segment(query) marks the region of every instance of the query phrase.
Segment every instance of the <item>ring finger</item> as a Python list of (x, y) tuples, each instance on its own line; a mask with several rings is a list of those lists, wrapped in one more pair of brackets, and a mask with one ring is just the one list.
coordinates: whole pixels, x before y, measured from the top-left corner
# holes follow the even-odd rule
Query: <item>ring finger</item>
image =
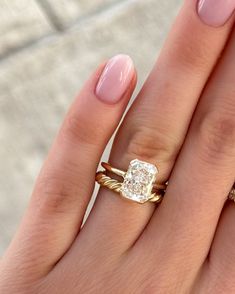
[[(168, 178), (182, 144), (198, 99), (215, 64), (223, 49), (232, 26), (233, 20), (228, 21), (224, 26), (216, 28), (205, 24), (198, 16), (196, 9), (197, 0), (185, 1), (185, 2), (168, 38), (161, 54), (156, 64), (124, 121), (116, 138), (110, 160), (113, 166), (126, 170), (130, 160), (136, 158), (156, 164), (160, 171), (158, 181), (163, 182)], [(78, 237), (80, 246), (86, 245), (88, 251), (90, 246), (88, 240), (92, 236), (97, 247), (107, 245), (110, 250), (117, 250), (121, 252), (131, 246), (146, 225), (156, 206), (147, 203), (144, 207), (134, 203), (129, 203), (118, 197), (114, 197), (113, 192), (102, 190), (99, 194), (93, 209), (83, 230)], [(205, 13), (202, 13), (203, 18), (205, 22)], [(91, 244), (91, 251), (94, 245)]]

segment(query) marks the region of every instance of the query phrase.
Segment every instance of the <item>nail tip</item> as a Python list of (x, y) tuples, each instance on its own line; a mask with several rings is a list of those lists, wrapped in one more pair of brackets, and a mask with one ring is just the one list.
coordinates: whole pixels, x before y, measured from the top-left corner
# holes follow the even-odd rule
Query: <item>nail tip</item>
[(117, 54), (110, 59), (107, 63), (100, 77), (96, 87), (95, 93), (98, 98), (103, 101), (107, 103), (115, 103), (122, 99), (123, 95), (129, 86), (133, 75), (135, 71), (135, 67), (133, 61), (129, 55), (125, 54)]
[(120, 53), (116, 55), (111, 58), (111, 61), (113, 59), (117, 60), (115, 59), (120, 59), (127, 60), (134, 65), (133, 59), (130, 57), (130, 55), (124, 53)]
[(224, 2), (220, 0), (214, 1), (216, 0), (199, 0), (197, 9), (199, 17), (200, 17), (201, 21), (207, 25), (214, 27), (220, 27), (224, 25), (229, 20), (233, 13), (235, 8), (235, 0)]

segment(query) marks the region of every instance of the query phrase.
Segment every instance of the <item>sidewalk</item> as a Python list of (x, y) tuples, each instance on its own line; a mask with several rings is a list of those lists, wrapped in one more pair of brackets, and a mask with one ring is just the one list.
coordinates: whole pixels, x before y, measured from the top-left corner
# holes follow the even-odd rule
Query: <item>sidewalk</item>
[(139, 89), (156, 58), (171, 23), (182, 1), (178, 0), (168, 0), (164, 1), (152, 0), (37, 0), (0, 0), (0, 158), (0, 254), (2, 254), (13, 234), (25, 208), (33, 187), (33, 183), (66, 111), (73, 98), (85, 80), (94, 68), (102, 61), (118, 53), (127, 53), (134, 59), (139, 75)]

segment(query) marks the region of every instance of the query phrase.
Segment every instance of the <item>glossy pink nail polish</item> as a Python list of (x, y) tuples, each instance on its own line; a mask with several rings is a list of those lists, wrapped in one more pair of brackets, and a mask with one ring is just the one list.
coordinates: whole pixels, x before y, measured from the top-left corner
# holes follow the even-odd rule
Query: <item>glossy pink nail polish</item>
[(198, 14), (200, 18), (201, 18), (203, 22), (211, 26), (218, 27), (223, 25), (226, 23), (233, 13), (235, 9), (235, 0), (199, 0), (198, 5)]
[(107, 63), (101, 75), (96, 87), (95, 93), (98, 98), (104, 102), (112, 104), (117, 103), (122, 97), (128, 88), (133, 77), (134, 73), (134, 65), (132, 59), (128, 55), (120, 54), (110, 59)]

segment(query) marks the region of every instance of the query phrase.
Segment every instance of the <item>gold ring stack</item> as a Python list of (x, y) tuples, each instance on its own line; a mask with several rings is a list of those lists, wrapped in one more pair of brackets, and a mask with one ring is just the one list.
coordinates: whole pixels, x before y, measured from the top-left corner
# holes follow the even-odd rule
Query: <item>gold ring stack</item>
[[(142, 204), (146, 202), (152, 202), (159, 203), (162, 199), (164, 194), (167, 187), (167, 183), (163, 184), (160, 184), (156, 182), (158, 171), (157, 167), (155, 165), (136, 159), (130, 162), (127, 172), (121, 170), (113, 167), (108, 163), (102, 163), (101, 165), (105, 170), (96, 173), (96, 180), (100, 185), (109, 189), (119, 194), (123, 197), (129, 200)], [(119, 181), (111, 177), (106, 173), (110, 172), (123, 179)]]

